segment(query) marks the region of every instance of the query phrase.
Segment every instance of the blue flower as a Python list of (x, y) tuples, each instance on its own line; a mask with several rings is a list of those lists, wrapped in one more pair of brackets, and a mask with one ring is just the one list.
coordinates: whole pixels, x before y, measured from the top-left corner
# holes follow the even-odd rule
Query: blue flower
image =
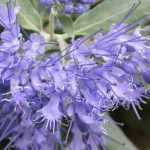
[(36, 57), (41, 55), (44, 54), (45, 50), (45, 44), (44, 44), (45, 42), (43, 38), (35, 33), (34, 33), (30, 35), (29, 40), (24, 43), (23, 46), (24, 51), (25, 49), (25, 53), (24, 57), (31, 59), (35, 59)]
[[(94, 36), (92, 42), (87, 42), (86, 38), (76, 39), (68, 49), (61, 54), (61, 52), (55, 52), (45, 58), (46, 49), (44, 39), (36, 33), (32, 33), (25, 41), (20, 29), (21, 27), (16, 22), (16, 15), (15, 10), (12, 6), (12, 3), (8, 3), (8, 7), (0, 5), (5, 13), (0, 13), (0, 23), (4, 27), (4, 31), (0, 35), (1, 39), (0, 48), (0, 116), (0, 141), (6, 138), (10, 138), (10, 142), (6, 147), (6, 149), (12, 145), (19, 150), (31, 148), (32, 149), (40, 149), (44, 150), (51, 149), (55, 149), (58, 144), (62, 149), (67, 145), (70, 150), (77, 149), (104, 149), (105, 132), (103, 128), (105, 121), (104, 113), (112, 111), (121, 106), (128, 108), (132, 107), (139, 119), (141, 119), (137, 109), (141, 109), (140, 103), (144, 103), (142, 98), (147, 96), (147, 91), (144, 87), (144, 83), (149, 84), (149, 68), (150, 63), (149, 54), (149, 45), (150, 39), (143, 37), (138, 31), (128, 33), (129, 30), (133, 28), (133, 25), (118, 24), (111, 27), (108, 33), (104, 34), (99, 33)], [(64, 140), (61, 135), (62, 130), (68, 131)], [(86, 4), (90, 4), (95, 1), (82, 1), (79, 3)], [(60, 1), (65, 4), (68, 1)], [(66, 59), (65, 63), (61, 59)], [(2, 23), (1, 18), (5, 19)]]
[(19, 30), (20, 30), (18, 26), (14, 26), (10, 29), (12, 30), (5, 30), (5, 31), (1, 33), (1, 37), (0, 37), (2, 41), (2, 44), (0, 46), (0, 50), (3, 51), (10, 53), (14, 53), (19, 50), (21, 42), (20, 37), (21, 39), (21, 35)]
[(0, 25), (2, 25), (5, 29), (10, 30), (12, 27), (13, 26), (16, 24), (16, 15), (18, 12), (17, 6), (16, 8), (14, 8), (13, 3), (13, 1), (12, 0), (8, 3), (6, 4), (8, 5), (0, 4)]

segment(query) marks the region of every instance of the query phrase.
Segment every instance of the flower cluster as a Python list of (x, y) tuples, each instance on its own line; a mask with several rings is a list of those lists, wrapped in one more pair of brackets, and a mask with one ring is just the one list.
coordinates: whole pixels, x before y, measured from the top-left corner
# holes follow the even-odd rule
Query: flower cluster
[(96, 0), (76, 0), (78, 1), (70, 0), (57, 0), (59, 1), (51, 0), (40, 0), (40, 2), (44, 5), (49, 7), (49, 8), (53, 7), (51, 6), (58, 2), (64, 6), (64, 11), (68, 14), (81, 14), (89, 10), (90, 6), (96, 2)]
[[(127, 33), (134, 25), (118, 24), (112, 27), (108, 33), (104, 35), (97, 33), (92, 39), (82, 38), (73, 42), (73, 44), (67, 48), (63, 54), (56, 52), (45, 58), (45, 40), (39, 35), (33, 32), (27, 39), (23, 37), (20, 27), (16, 20), (17, 11), (11, 2), (7, 6), (0, 4), (0, 24), (3, 28), (3, 31), (0, 35), (0, 109), (0, 141), (8, 137), (10, 141), (5, 149), (7, 149), (12, 145), (19, 150), (37, 149), (41, 150), (56, 149), (58, 145), (62, 149), (66, 146), (71, 150), (95, 150), (104, 149), (105, 141), (105, 131), (103, 128), (105, 121), (104, 113), (115, 109), (121, 106), (128, 108), (131, 106), (134, 110), (138, 118), (140, 118), (137, 108), (141, 109), (140, 103), (144, 103), (143, 97), (146, 97), (146, 91), (144, 87), (144, 83), (150, 83), (149, 71), (147, 71), (150, 64), (150, 39), (142, 36), (138, 31), (133, 33)], [(67, 60), (64, 64), (62, 57)]]

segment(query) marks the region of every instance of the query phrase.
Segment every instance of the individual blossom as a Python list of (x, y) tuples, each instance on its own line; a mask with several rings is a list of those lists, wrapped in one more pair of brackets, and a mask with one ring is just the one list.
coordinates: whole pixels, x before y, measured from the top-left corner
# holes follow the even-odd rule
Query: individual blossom
[(8, 5), (0, 4), (0, 25), (1, 25), (6, 29), (8, 30), (11, 29), (14, 24), (16, 24), (16, 15), (18, 12), (18, 7), (13, 7), (13, 2), (12, 0), (8, 3), (6, 4)]
[(44, 54), (45, 50), (45, 45), (44, 41), (45, 42), (43, 38), (38, 35), (34, 33), (32, 34), (31, 34), (28, 41), (27, 41), (23, 44), (23, 48), (25, 52), (23, 53), (25, 53), (24, 57), (27, 58), (31, 59), (35, 59), (36, 57), (41, 55)]

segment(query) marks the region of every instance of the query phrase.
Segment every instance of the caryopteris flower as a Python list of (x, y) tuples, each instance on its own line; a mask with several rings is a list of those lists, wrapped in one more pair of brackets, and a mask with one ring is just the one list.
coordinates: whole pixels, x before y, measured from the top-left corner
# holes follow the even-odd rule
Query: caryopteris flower
[[(142, 98), (147, 96), (144, 84), (150, 82), (149, 72), (150, 58), (149, 60), (150, 48), (150, 39), (142, 36), (139, 32), (132, 32), (128, 33), (129, 30), (135, 27), (137, 23), (132, 25), (118, 24), (112, 27), (109, 32), (103, 35), (98, 33), (91, 39), (84, 38), (74, 41), (72, 45), (68, 48), (63, 55), (59, 52), (52, 53), (49, 57), (45, 57), (46, 48), (44, 39), (39, 34), (32, 33), (26, 41), (21, 32), (20, 27), (16, 20), (17, 17), (12, 3), (8, 3), (8, 7), (0, 4), (0, 24), (4, 30), (0, 35), (1, 39), (0, 48), (0, 132), (0, 141), (9, 137), (10, 143), (4, 148), (7, 149), (12, 146), (19, 150), (26, 150), (30, 149), (41, 150), (54, 150), (59, 146), (62, 150), (66, 145), (71, 150), (95, 150), (104, 149), (105, 145), (105, 131), (103, 128), (105, 121), (104, 113), (115, 109), (121, 106), (128, 108), (131, 106), (135, 112), (138, 118), (140, 118), (137, 109), (141, 109), (140, 103), (144, 103)], [(79, 3), (86, 4), (91, 4), (91, 1), (85, 0)], [(67, 58), (65, 63), (61, 60)], [(67, 1), (62, 2), (67, 3)]]

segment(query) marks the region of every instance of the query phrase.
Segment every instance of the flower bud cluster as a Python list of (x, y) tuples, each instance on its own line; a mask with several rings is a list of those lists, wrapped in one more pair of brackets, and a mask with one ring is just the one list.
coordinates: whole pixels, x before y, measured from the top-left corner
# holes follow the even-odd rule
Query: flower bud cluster
[[(77, 1), (71, 0), (58, 0), (59, 3), (63, 5), (64, 7), (64, 11), (68, 14), (81, 14), (89, 10), (90, 6), (96, 2), (96, 0), (75, 0)], [(53, 7), (51, 6), (54, 5), (57, 1), (53, 0), (40, 0), (40, 2), (44, 5), (49, 7), (49, 8)]]

